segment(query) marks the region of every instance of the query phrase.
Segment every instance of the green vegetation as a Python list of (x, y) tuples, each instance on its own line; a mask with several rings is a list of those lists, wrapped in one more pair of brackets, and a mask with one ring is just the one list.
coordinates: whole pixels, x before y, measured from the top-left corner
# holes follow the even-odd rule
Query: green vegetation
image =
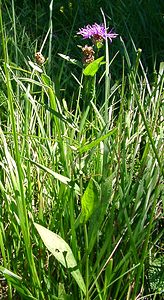
[[(0, 0), (0, 36), (1, 42), (0, 55), (0, 228), (0, 299), (10, 299), (107, 300), (162, 299), (164, 291), (163, 250), (162, 238), (164, 230), (162, 226), (164, 201), (162, 188), (163, 172), (163, 112), (162, 102), (163, 98), (164, 66), (162, 59), (162, 30), (160, 10), (160, 1), (150, 1), (146, 4), (141, 1), (95, 1), (40, 1), (14, 1)], [(82, 52), (80, 46), (91, 45), (91, 40), (85, 41), (75, 33), (87, 24), (101, 23), (105, 21), (111, 30), (112, 26), (119, 35), (111, 44), (106, 41), (98, 53), (95, 61), (86, 67), (82, 63)], [(35, 64), (35, 53), (41, 49), (46, 59), (44, 65)]]

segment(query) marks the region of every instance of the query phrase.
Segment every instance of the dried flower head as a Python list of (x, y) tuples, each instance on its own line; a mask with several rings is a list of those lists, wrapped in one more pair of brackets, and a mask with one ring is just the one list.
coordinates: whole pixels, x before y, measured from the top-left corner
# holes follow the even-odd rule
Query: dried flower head
[(118, 34), (114, 33), (111, 29), (108, 33), (107, 30), (109, 28), (105, 28), (104, 24), (97, 25), (99, 24), (95, 23), (94, 25), (88, 25), (83, 28), (79, 29), (79, 32), (78, 30), (77, 34), (82, 35), (83, 39), (92, 38), (94, 42), (102, 42), (103, 40), (104, 39), (109, 38), (110, 42), (112, 42), (112, 39), (116, 38)]
[(36, 54), (35, 52), (35, 58), (37, 63), (39, 64), (43, 64), (45, 61), (45, 59), (41, 52), (37, 52)]
[(83, 56), (83, 62), (84, 64), (88, 64), (92, 62), (93, 60), (94, 62), (94, 53), (95, 53), (92, 47), (87, 45), (86, 45), (82, 48)]
[(95, 53), (92, 47), (87, 45), (86, 44), (83, 48), (82, 46), (82, 50), (85, 56), (91, 56)]

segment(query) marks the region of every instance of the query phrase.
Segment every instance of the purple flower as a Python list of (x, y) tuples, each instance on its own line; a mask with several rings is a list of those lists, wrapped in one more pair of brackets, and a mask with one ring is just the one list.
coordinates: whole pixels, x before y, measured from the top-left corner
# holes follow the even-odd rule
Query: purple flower
[(99, 24), (95, 23), (94, 25), (88, 25), (83, 28), (79, 29), (79, 32), (76, 33), (83, 36), (83, 39), (92, 38), (93, 38), (94, 41), (102, 41), (104, 39), (109, 38), (110, 42), (112, 42), (112, 39), (116, 38), (118, 34), (114, 33), (111, 29), (107, 34), (107, 30), (104, 25), (104, 24), (97, 25)]

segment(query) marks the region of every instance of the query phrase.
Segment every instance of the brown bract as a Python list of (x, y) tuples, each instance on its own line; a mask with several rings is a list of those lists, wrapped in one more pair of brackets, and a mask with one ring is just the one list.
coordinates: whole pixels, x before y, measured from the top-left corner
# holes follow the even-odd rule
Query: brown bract
[(82, 49), (83, 54), (84, 54), (83, 58), (83, 62), (84, 64), (88, 64), (92, 62), (93, 60), (94, 62), (94, 53), (95, 53), (92, 47), (87, 45), (85, 45)]
[(41, 52), (37, 52), (36, 54), (35, 52), (35, 58), (37, 63), (39, 64), (43, 64), (45, 61), (45, 59)]

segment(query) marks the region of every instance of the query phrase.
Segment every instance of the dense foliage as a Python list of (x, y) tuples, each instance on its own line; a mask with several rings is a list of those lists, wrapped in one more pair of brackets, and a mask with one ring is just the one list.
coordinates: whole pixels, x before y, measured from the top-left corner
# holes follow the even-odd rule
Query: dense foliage
[[(163, 229), (162, 225), (163, 217), (163, 109), (162, 105), (163, 97), (164, 65), (162, 61), (163, 51), (163, 32), (162, 1), (130, 1), (110, 0), (34, 1), (0, 0), (0, 7), (0, 110), (0, 267), (0, 299), (66, 299), (107, 300), (162, 299), (164, 290), (162, 243)], [(89, 24), (105, 24), (117, 34), (111, 43), (105, 39), (93, 46), (91, 39), (85, 40), (78, 34), (79, 29)]]

